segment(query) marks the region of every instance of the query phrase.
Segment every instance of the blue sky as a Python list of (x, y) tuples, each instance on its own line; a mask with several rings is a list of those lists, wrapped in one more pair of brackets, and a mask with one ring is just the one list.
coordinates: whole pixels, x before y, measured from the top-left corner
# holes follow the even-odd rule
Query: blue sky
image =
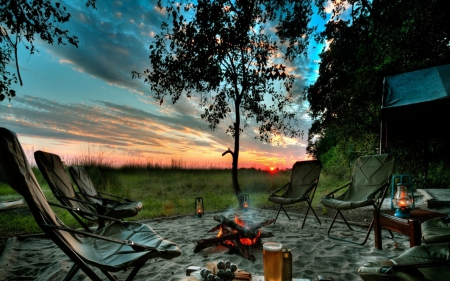
[[(161, 106), (152, 99), (149, 87), (140, 80), (133, 80), (130, 72), (134, 70), (141, 71), (150, 67), (148, 49), (154, 35), (159, 33), (160, 22), (166, 18), (156, 7), (156, 1), (130, 1), (98, 1), (96, 10), (86, 8), (83, 1), (61, 1), (72, 15), (70, 22), (62, 26), (79, 38), (79, 47), (43, 44), (35, 42), (39, 53), (30, 56), (24, 49), (20, 49), (19, 58), (20, 68), (24, 86), (15, 86), (18, 95), (10, 101), (0, 102), (0, 125), (16, 132), (30, 159), (34, 150), (43, 150), (60, 155), (63, 160), (69, 162), (88, 157), (98, 157), (109, 163), (118, 164), (129, 162), (169, 164), (173, 161), (181, 162), (188, 167), (231, 167), (230, 154), (222, 158), (222, 153), (233, 146), (233, 138), (225, 134), (226, 122), (216, 131), (210, 131), (206, 122), (200, 119), (201, 112), (194, 100), (182, 99), (175, 104), (165, 103)], [(311, 122), (307, 115), (307, 104), (302, 104), (299, 116), (305, 137), (296, 139), (284, 138), (279, 146), (257, 141), (253, 130), (246, 129), (241, 137), (240, 167), (271, 168), (289, 168), (297, 161), (306, 159), (306, 134)], [(318, 67), (318, 53), (320, 48), (312, 49), (308, 58), (299, 58), (291, 64), (297, 77), (295, 88), (297, 94), (316, 79)], [(16, 71), (11, 64), (10, 71)]]

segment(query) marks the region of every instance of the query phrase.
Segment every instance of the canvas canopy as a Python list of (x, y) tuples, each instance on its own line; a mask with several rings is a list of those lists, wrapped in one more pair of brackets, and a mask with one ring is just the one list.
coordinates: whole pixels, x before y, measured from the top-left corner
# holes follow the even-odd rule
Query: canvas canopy
[(383, 100), (381, 112), (382, 125), (381, 138), (381, 144), (387, 147), (387, 142), (395, 140), (413, 138), (443, 137), (447, 135), (447, 124), (450, 119), (450, 64), (400, 74), (386, 77), (385, 76), (383, 86)]

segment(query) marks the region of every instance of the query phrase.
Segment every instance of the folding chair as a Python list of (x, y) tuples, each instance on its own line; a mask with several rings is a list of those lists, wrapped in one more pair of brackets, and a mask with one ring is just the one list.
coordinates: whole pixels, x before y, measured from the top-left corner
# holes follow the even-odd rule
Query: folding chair
[(147, 225), (138, 223), (115, 221), (95, 233), (91, 233), (70, 228), (64, 225), (60, 219), (54, 214), (41, 189), (26, 158), (25, 154), (17, 138), (16, 134), (4, 128), (0, 128), (0, 165), (6, 173), (8, 184), (24, 197), (36, 222), (43, 231), (74, 263), (63, 280), (71, 280), (80, 269), (93, 281), (103, 281), (93, 268), (97, 268), (110, 280), (118, 280), (109, 272), (116, 272), (133, 268), (126, 280), (132, 280), (143, 266), (149, 259), (158, 258), (171, 259), (180, 255), (181, 251), (175, 244), (162, 238)]
[(358, 272), (361, 278), (366, 281), (445, 281), (450, 280), (450, 274), (449, 243), (438, 243), (436, 244), (416, 246), (407, 250), (399, 256), (388, 260), (379, 260), (369, 261), (359, 268)]
[(445, 216), (425, 221), (421, 224), (421, 228), (422, 238), (424, 242), (428, 244), (435, 243), (450, 242), (450, 215)]
[[(131, 209), (123, 208), (130, 206), (127, 204), (112, 203), (105, 200), (101, 202), (92, 202), (86, 199), (78, 193), (75, 190), (70, 179), (65, 170), (62, 161), (58, 155), (41, 151), (35, 151), (34, 156), (38, 167), (53, 193), (60, 203), (65, 206), (70, 207), (69, 211), (86, 230), (87, 226), (81, 219), (82, 218), (98, 223), (99, 228), (103, 227), (108, 220), (103, 216), (111, 217), (117, 219), (121, 219), (135, 216), (138, 212), (137, 203), (131, 203)], [(89, 215), (91, 214), (95, 214), (95, 216)]]
[[(359, 244), (353, 241), (342, 239), (329, 234), (339, 214), (350, 230), (354, 230), (348, 223), (341, 211), (369, 206), (373, 206), (375, 210), (379, 210), (389, 187), (390, 180), (393, 172), (395, 161), (393, 156), (386, 154), (381, 154), (359, 157), (355, 163), (350, 183), (347, 184), (333, 191), (321, 199), (321, 203), (326, 207), (337, 210), (327, 232), (330, 238)], [(364, 240), (361, 245), (366, 243), (375, 221), (372, 219)], [(344, 193), (335, 198), (335, 193), (347, 187)]]
[(117, 196), (97, 191), (92, 182), (92, 181), (87, 172), (83, 167), (77, 166), (69, 166), (69, 173), (73, 181), (84, 198), (94, 204), (98, 204), (103, 206), (107, 206), (109, 210), (107, 215), (117, 218), (124, 218), (136, 216), (138, 212), (142, 210), (142, 203), (138, 201), (134, 201), (126, 198), (122, 198)]
[[(292, 166), (291, 181), (275, 191), (269, 196), (268, 200), (280, 205), (277, 215), (275, 219), (275, 223), (281, 210), (283, 210), (290, 221), (290, 217), (283, 206), (286, 205), (293, 204), (305, 201), (307, 202), (308, 206), (301, 228), (302, 230), (310, 209), (311, 209), (320, 225), (322, 223), (316, 214), (311, 204), (315, 194), (318, 183), (321, 170), (321, 162), (318, 160), (313, 160), (309, 161), (298, 161)], [(284, 189), (284, 193), (280, 195), (275, 194)]]

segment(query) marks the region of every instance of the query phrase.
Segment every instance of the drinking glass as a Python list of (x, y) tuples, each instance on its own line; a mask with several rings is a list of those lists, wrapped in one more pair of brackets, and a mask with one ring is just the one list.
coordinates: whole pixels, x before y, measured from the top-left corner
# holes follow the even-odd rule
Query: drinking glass
[(263, 244), (263, 257), (264, 281), (281, 281), (282, 275), (282, 244), (274, 242), (267, 242)]

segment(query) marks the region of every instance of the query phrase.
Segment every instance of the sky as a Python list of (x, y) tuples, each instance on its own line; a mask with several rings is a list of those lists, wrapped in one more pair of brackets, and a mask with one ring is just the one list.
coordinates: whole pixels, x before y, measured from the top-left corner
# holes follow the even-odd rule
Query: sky
[[(207, 122), (200, 118), (201, 111), (194, 100), (182, 98), (174, 105), (167, 101), (161, 105), (152, 98), (149, 85), (140, 80), (132, 79), (131, 72), (150, 68), (149, 49), (153, 36), (159, 33), (161, 21), (167, 19), (156, 6), (156, 0), (145, 1), (124, 0), (120, 1), (98, 1), (96, 10), (85, 7), (84, 1), (59, 1), (66, 6), (72, 17), (63, 27), (79, 38), (79, 48), (69, 45), (49, 45), (41, 42), (36, 38), (35, 44), (39, 52), (30, 56), (22, 46), (19, 51), (19, 65), (24, 86), (14, 86), (17, 96), (10, 101), (0, 102), (0, 126), (8, 128), (17, 134), (29, 160), (33, 164), (33, 151), (41, 150), (57, 154), (67, 163), (93, 158), (108, 164), (117, 165), (133, 163), (143, 164), (170, 165), (174, 163), (189, 168), (231, 168), (231, 154), (222, 155), (229, 147), (233, 151), (234, 140), (224, 132), (232, 120), (228, 117), (216, 131), (209, 131)], [(305, 136), (301, 138), (283, 138), (279, 145), (257, 141), (254, 128), (246, 128), (241, 136), (239, 168), (278, 169), (291, 168), (296, 161), (306, 160), (307, 133), (312, 121), (307, 114), (308, 104), (303, 102), (299, 108), (298, 118)], [(290, 64), (297, 78), (294, 94), (299, 95), (303, 88), (313, 83), (317, 77), (319, 64), (318, 55), (320, 48), (311, 48), (308, 57), (298, 58)], [(323, 24), (324, 20), (316, 19), (317, 23)], [(9, 70), (16, 71), (12, 64)]]

